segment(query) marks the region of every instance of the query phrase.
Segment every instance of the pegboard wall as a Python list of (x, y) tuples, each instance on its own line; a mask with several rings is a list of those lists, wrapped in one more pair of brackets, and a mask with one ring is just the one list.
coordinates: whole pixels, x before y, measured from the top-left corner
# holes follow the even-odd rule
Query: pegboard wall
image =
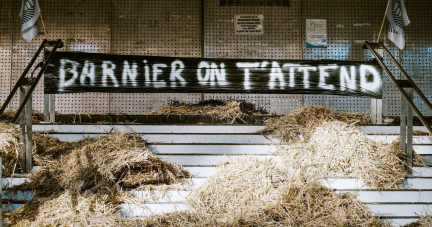
[[(375, 41), (378, 35), (387, 0), (353, 0), (349, 1), (333, 0), (290, 0), (290, 7), (264, 6), (219, 6), (220, 0), (206, 0), (202, 9), (200, 0), (97, 0), (91, 1), (39, 0), (51, 40), (61, 38), (65, 44), (61, 51), (79, 51), (116, 54), (219, 58), (302, 59), (328, 59), (362, 61), (371, 59), (371, 54), (361, 48), (364, 41)], [(428, 99), (432, 100), (431, 64), (432, 56), (432, 25), (424, 22), (430, 21), (432, 17), (428, 11), (432, 5), (432, 1), (425, 0), (417, 1), (404, 0), (412, 24), (406, 28), (406, 48), (400, 52), (387, 38), (387, 25), (381, 39), (422, 89)], [(21, 1), (3, 0), (0, 3), (0, 102), (4, 101), (11, 88), (26, 66), (44, 37), (42, 31), (30, 44), (21, 38), (21, 20), (19, 16)], [(138, 114), (153, 110), (173, 99), (194, 103), (201, 100), (201, 94), (117, 94), (88, 93), (56, 95), (56, 110), (63, 113), (81, 112), (120, 113)], [(242, 99), (279, 114), (285, 114), (301, 106), (322, 105), (350, 112), (370, 112), (370, 98), (364, 98), (321, 95), (227, 94), (204, 94), (204, 99)], [(305, 19), (327, 19), (328, 49), (305, 48)], [(233, 20), (235, 14), (264, 14), (264, 35), (250, 36), (234, 35)], [(399, 115), (400, 95), (385, 75), (383, 87), (383, 115)], [(43, 110), (43, 81), (38, 86), (33, 97), (36, 110)], [(204, 57), (201, 53), (201, 18), (204, 12)], [(424, 115), (432, 115), (416, 96), (415, 101)], [(15, 109), (18, 104), (16, 95), (10, 107)], [(389, 68), (399, 76), (394, 66)], [(385, 62), (390, 63), (386, 57)]]
[[(205, 5), (205, 58), (248, 58), (271, 59), (302, 59), (301, 42), (301, 0), (290, 0), (290, 7), (225, 6), (221, 7), (218, 0), (208, 0)], [(246, 100), (255, 104), (260, 107), (264, 108), (270, 112), (281, 113), (288, 113), (293, 110), (303, 106), (303, 95), (230, 94), (206, 94), (205, 99), (225, 99), (230, 98)], [(234, 14), (260, 14), (264, 15), (264, 34), (255, 36), (236, 35), (233, 28)]]

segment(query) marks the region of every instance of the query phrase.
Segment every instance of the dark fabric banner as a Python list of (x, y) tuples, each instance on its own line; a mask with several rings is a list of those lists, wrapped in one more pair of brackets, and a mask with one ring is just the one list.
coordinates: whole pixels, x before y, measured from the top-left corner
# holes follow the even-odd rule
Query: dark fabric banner
[(263, 93), (286, 94), (325, 94), (355, 96), (382, 97), (382, 71), (376, 62), (360, 62), (325, 60), (288, 60), (256, 59), (213, 59), (169, 57), (139, 56), (68, 52), (56, 52), (50, 65), (45, 72), (45, 94), (92, 92), (119, 93)]

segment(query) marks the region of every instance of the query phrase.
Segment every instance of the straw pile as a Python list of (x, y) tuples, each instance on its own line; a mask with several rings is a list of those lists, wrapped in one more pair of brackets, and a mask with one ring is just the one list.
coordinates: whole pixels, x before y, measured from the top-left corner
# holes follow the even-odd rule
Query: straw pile
[(157, 110), (150, 112), (144, 114), (147, 115), (178, 115), (182, 116), (187, 115), (207, 115), (220, 118), (226, 120), (228, 124), (241, 123), (246, 123), (246, 121), (242, 118), (247, 115), (259, 115), (268, 114), (268, 112), (261, 108), (256, 108), (254, 104), (243, 101), (237, 101), (230, 99), (227, 103), (220, 100), (209, 100), (203, 101), (197, 104), (187, 104), (183, 102), (176, 101), (172, 101), (166, 106), (164, 106)]
[(141, 223), (150, 226), (175, 226), (179, 225), (186, 226), (387, 226), (378, 219), (374, 218), (366, 206), (357, 200), (355, 195), (350, 193), (335, 194), (329, 189), (323, 186), (313, 174), (302, 170), (290, 168), (279, 159), (273, 158), (261, 159), (256, 157), (244, 156), (233, 159), (221, 166), (218, 172), (211, 177), (188, 197), (187, 204), (191, 207), (191, 211), (173, 213), (156, 217), (151, 217)]
[[(15, 109), (11, 109), (3, 112), (0, 116), (0, 121), (7, 122), (11, 122), (11, 121), (16, 114), (17, 110)], [(45, 118), (42, 112), (33, 110), (32, 115), (32, 122), (34, 123), (38, 123), (42, 121), (45, 121)]]
[(320, 106), (311, 106), (307, 107), (303, 107), (293, 111), (289, 114), (279, 118), (274, 118), (270, 119), (265, 122), (266, 128), (260, 132), (264, 135), (271, 135), (275, 138), (279, 139), (283, 142), (296, 142), (300, 140), (300, 138), (308, 139), (309, 135), (317, 125), (327, 121), (341, 121), (349, 124), (358, 125), (364, 125), (371, 122), (370, 116), (360, 113), (344, 113), (328, 108)]
[[(404, 227), (431, 227), (432, 225), (432, 215), (424, 214), (423, 215), (419, 215), (419, 220), (415, 222), (407, 223), (409, 224), (404, 225)], [(429, 212), (430, 214), (430, 211)]]
[(413, 130), (413, 135), (421, 136), (423, 135), (428, 136), (432, 136), (430, 132), (428, 132), (421, 130)]
[(107, 195), (101, 195), (97, 194), (86, 196), (69, 192), (65, 192), (53, 200), (48, 200), (40, 206), (37, 214), (34, 220), (25, 219), (18, 222), (15, 226), (25, 227), (32, 226), (109, 226), (114, 226), (120, 217), (117, 211), (116, 205), (110, 202)]
[[(8, 219), (12, 225), (16, 224), (23, 226), (31, 225), (36, 226), (42, 225), (47, 226), (55, 225), (68, 226), (74, 220), (83, 219), (82, 222), (77, 222), (78, 227), (87, 222), (97, 222), (105, 220), (105, 214), (116, 220), (118, 203), (127, 200), (133, 200), (132, 196), (121, 189), (126, 188), (134, 188), (144, 185), (162, 185), (179, 183), (182, 179), (192, 176), (189, 172), (182, 169), (179, 165), (163, 161), (146, 148), (145, 141), (140, 137), (130, 133), (110, 133), (109, 135), (90, 138), (74, 143), (61, 142), (43, 135), (37, 137), (35, 159), (42, 167), (29, 175), (30, 181), (14, 188), (14, 190), (33, 190), (38, 194), (34, 200), (11, 212)], [(79, 207), (83, 207), (84, 211), (76, 214), (78, 216), (71, 217)], [(57, 219), (57, 212), (61, 213), (65, 218)], [(45, 150), (44, 147), (52, 147), (52, 150)], [(101, 204), (97, 209), (93, 203)], [(63, 206), (63, 210), (58, 209), (59, 204)], [(86, 208), (89, 212), (84, 212)]]
[(287, 165), (309, 172), (313, 172), (317, 177), (355, 177), (361, 179), (367, 186), (377, 189), (388, 189), (397, 188), (404, 182), (405, 178), (408, 174), (405, 170), (404, 162), (400, 158), (403, 154), (402, 150), (393, 145), (388, 146), (374, 141), (370, 139), (356, 127), (339, 121), (325, 122), (315, 127), (315, 130), (310, 134), (309, 139), (301, 142), (295, 143), (289, 146), (281, 147), (277, 150)]
[(0, 153), (2, 157), (2, 164), (1, 168), (3, 168), (2, 177), (9, 176), (10, 176), (14, 173), (16, 168), (20, 165), (19, 160), (19, 146), (17, 138), (11, 133), (0, 133)]

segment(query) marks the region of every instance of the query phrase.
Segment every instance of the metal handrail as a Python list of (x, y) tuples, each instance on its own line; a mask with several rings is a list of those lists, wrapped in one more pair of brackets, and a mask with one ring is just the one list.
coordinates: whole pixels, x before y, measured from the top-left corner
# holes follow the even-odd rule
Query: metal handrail
[(58, 39), (55, 45), (51, 51), (41, 70), (39, 72), (35, 80), (31, 86), (24, 99), (20, 105), (13, 119), (12, 118), (12, 123), (16, 123), (17, 120), (21, 112), (25, 106), (28, 100), (32, 94), (35, 88), (43, 74), (50, 62), (54, 54), (57, 49), (61, 44), (62, 43), (61, 39)]
[(18, 89), (20, 86), (25, 77), (30, 70), (40, 53), (47, 42), (47, 41), (48, 40), (44, 39), (33, 57), (22, 74), (18, 80), (7, 98), (3, 104), (0, 110), (0, 116), (2, 115), (4, 111), (7, 107)]
[(365, 41), (365, 46), (369, 49), (376, 59), (380, 65), (385, 71), (392, 81), (393, 83), (397, 88), (413, 111), (414, 111), (419, 118), (420, 120), (430, 133), (432, 133), (432, 129), (431, 127), (424, 118), (424, 117), (412, 101), (404, 90), (397, 82), (395, 78), (388, 68), (386, 67), (377, 52), (370, 46), (369, 42)]
[(379, 46), (384, 50), (389, 57), (390, 59), (396, 66), (402, 74), (409, 82), (412, 86), (414, 90), (417, 94), (425, 103), (428, 107), (431, 112), (432, 110), (432, 105), (429, 101), (424, 95), (411, 78), (402, 67), (391, 54), (388, 49), (384, 46), (382, 42), (379, 42)]

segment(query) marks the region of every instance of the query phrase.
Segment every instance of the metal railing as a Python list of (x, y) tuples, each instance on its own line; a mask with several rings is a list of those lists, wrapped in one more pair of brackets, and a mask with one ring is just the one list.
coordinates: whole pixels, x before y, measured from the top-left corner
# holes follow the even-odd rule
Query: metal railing
[(1, 116), (9, 104), (15, 94), (22, 83), (25, 77), (28, 73), (39, 55), (42, 50), (47, 42), (47, 40), (43, 40), (43, 41), (36, 52), (24, 71), (16, 83), (6, 100), (3, 104), (0, 110), (0, 116)]
[[(412, 172), (414, 156), (413, 145), (413, 111), (414, 111), (422, 123), (432, 135), (432, 129), (416, 106), (413, 101), (413, 91), (415, 91), (419, 97), (423, 100), (428, 108), (432, 111), (432, 105), (427, 99), (414, 82), (408, 75), (399, 63), (395, 59), (384, 45), (382, 42), (374, 43), (365, 42), (364, 48), (369, 49), (382, 68), (392, 81), (401, 94), (403, 98), (401, 101), (400, 135), (400, 146), (405, 151), (406, 157), (406, 164), (408, 172)], [(375, 49), (383, 49), (390, 59), (396, 66), (401, 73), (407, 80), (396, 80), (395, 78), (383, 61)], [(407, 91), (404, 90), (405, 87)]]
[(45, 61), (45, 62), (34, 81), (33, 82), (30, 88), (19, 107), (13, 119), (12, 118), (12, 123), (16, 123), (17, 120), (21, 112), (24, 108), (28, 100), (32, 94), (39, 81), (50, 62), (54, 54), (59, 47), (62, 43), (61, 39), (58, 39), (50, 53)]
[(399, 84), (393, 75), (388, 68), (383, 62), (379, 55), (372, 46), (372, 45), (379, 48), (383, 49), (390, 58), (391, 61), (396, 65), (399, 70), (407, 79), (418, 96), (424, 101), (432, 112), (432, 106), (431, 104), (403, 69), (401, 66), (394, 58), (385, 46), (381, 42), (372, 44), (368, 42), (365, 42), (365, 47), (370, 50), (382, 68), (386, 73), (392, 81), (399, 91), (409, 106), (416, 114), (420, 120), (430, 133), (432, 133), (432, 129), (414, 103), (409, 96)]

